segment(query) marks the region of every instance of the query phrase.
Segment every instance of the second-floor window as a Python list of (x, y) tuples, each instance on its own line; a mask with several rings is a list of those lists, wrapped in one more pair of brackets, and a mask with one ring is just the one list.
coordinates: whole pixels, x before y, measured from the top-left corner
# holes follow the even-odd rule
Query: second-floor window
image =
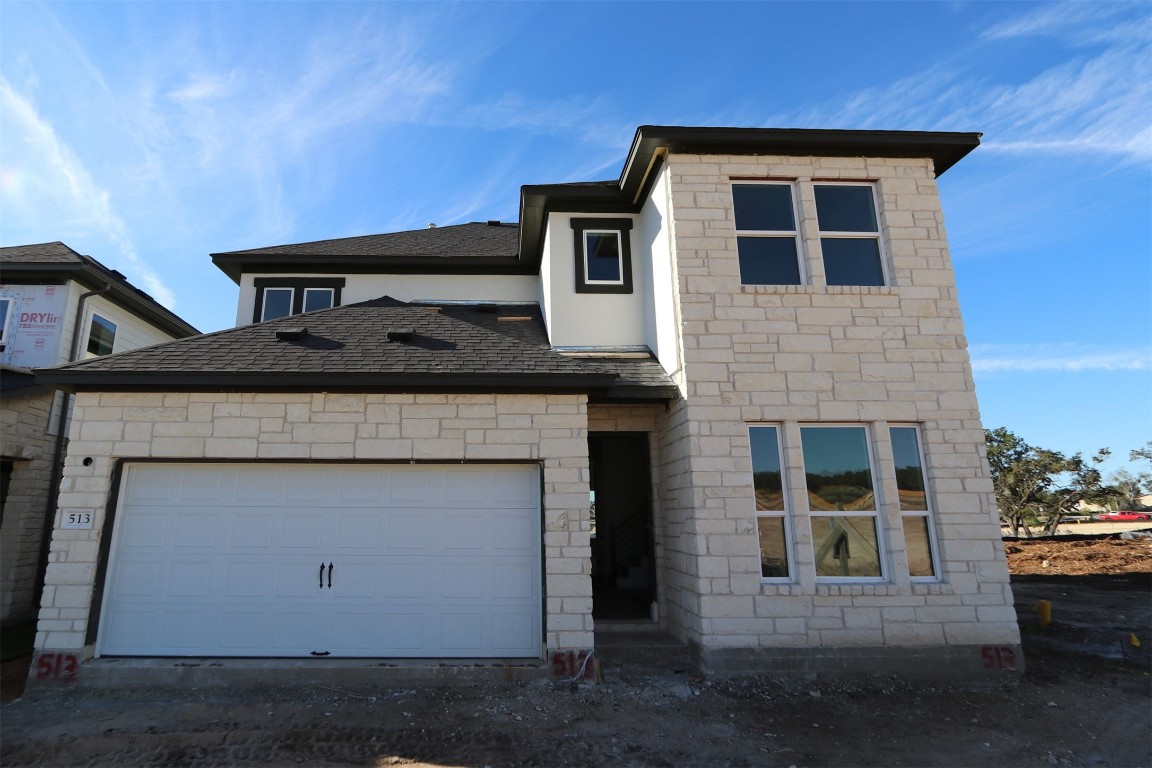
[(86, 349), (86, 357), (91, 358), (107, 355), (112, 353), (115, 341), (117, 328), (116, 324), (94, 313), (91, 318)]
[(630, 250), (630, 232), (633, 220), (617, 218), (591, 219), (575, 218), (570, 221), (574, 232), (575, 268), (575, 293), (632, 293), (632, 270)]
[(794, 189), (791, 183), (733, 184), (734, 215), (737, 238), (741, 283), (748, 285), (798, 285), (802, 283), (799, 244), (795, 214)]
[(253, 323), (339, 306), (341, 298), (341, 292), (345, 282), (345, 278), (277, 278), (255, 278), (254, 283), (256, 294), (253, 316)]
[(820, 241), (827, 285), (842, 286), (882, 286), (886, 284), (874, 192), (872, 184), (814, 184), (814, 190), (820, 233)]

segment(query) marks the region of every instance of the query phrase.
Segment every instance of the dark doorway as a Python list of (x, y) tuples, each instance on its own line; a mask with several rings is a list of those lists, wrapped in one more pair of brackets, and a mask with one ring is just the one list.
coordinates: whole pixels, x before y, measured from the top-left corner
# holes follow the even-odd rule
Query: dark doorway
[(589, 444), (594, 527), (592, 541), (593, 617), (601, 619), (651, 619), (655, 591), (655, 572), (650, 491), (650, 454), (647, 434), (640, 432), (589, 433)]

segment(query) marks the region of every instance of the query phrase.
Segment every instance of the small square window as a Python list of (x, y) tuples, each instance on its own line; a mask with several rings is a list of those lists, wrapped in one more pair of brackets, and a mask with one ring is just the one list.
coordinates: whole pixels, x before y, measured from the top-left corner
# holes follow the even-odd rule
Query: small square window
[(574, 231), (575, 271), (575, 293), (633, 293), (630, 249), (630, 231), (633, 223), (631, 219), (619, 218), (589, 219), (573, 218), (570, 223)]
[(814, 188), (821, 247), (827, 286), (886, 286), (883, 251), (879, 235), (878, 218), (873, 187), (869, 184), (816, 184)]
[(330, 288), (305, 288), (303, 302), (303, 312), (308, 312), (331, 308), (333, 305), (334, 289)]
[(88, 341), (86, 349), (88, 357), (97, 357), (111, 354), (113, 350), (117, 328), (115, 324), (97, 315), (93, 314), (91, 318)]
[(262, 315), (261, 320), (271, 320), (286, 317), (292, 314), (292, 307), (294, 291), (292, 288), (268, 288), (264, 290)]
[(741, 283), (745, 285), (800, 285), (802, 281), (792, 184), (788, 183), (759, 183), (755, 184), (734, 184), (732, 188), (734, 220), (737, 233), (737, 243)]

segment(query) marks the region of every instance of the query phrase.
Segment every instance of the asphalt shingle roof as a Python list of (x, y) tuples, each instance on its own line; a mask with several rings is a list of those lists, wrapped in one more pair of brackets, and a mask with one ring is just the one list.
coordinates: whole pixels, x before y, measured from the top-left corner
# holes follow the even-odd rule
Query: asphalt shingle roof
[[(316, 389), (353, 391), (434, 389), (465, 391), (497, 391), (608, 390), (618, 382), (612, 367), (568, 357), (540, 343), (539, 309), (530, 305), (494, 308), (415, 305), (385, 298), (250, 325), (38, 371), (40, 381), (70, 389), (110, 390), (127, 389), (193, 390), (203, 388), (242, 390)], [(297, 340), (280, 340), (278, 333), (306, 327), (308, 334)], [(530, 321), (501, 321), (501, 317), (527, 317)], [(389, 332), (412, 335), (390, 341)]]
[(25, 264), (83, 264), (84, 260), (80, 255), (61, 242), (56, 241), (47, 243), (0, 247), (0, 265)]
[(480, 222), (391, 233), (369, 235), (256, 248), (216, 254), (212, 256), (271, 255), (336, 256), (390, 257), (471, 258), (515, 257), (518, 252), (518, 224), (491, 224)]

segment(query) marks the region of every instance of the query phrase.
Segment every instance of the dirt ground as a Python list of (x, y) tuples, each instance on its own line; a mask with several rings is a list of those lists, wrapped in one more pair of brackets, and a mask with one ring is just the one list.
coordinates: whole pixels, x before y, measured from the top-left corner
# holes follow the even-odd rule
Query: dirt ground
[[(7, 766), (589, 766), (1152, 766), (1152, 577), (1147, 540), (1007, 542), (1028, 670), (1021, 677), (985, 686), (911, 682), (893, 677), (704, 679), (693, 675), (681, 659), (604, 655), (604, 679), (600, 684), (553, 681), (390, 688), (132, 689), (36, 688), (0, 709), (0, 764)], [(1053, 624), (1041, 629), (1036, 607), (1041, 599), (1051, 603)]]

